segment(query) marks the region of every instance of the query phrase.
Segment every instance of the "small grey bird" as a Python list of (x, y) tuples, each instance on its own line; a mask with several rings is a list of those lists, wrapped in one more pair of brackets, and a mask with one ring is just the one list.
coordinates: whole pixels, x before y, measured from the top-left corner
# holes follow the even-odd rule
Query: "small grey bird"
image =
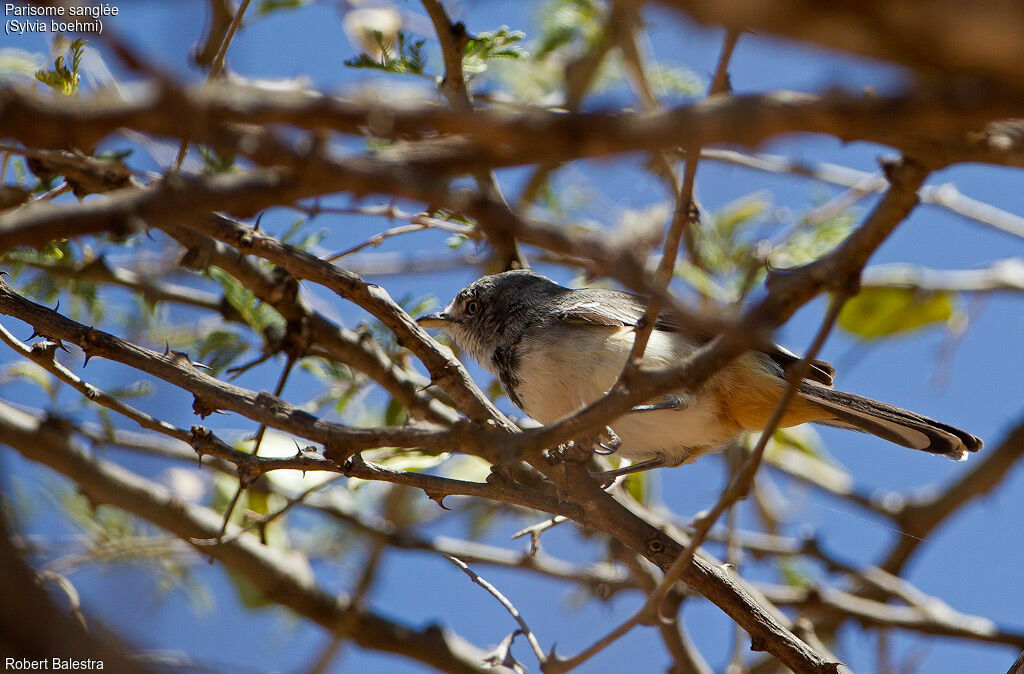
[[(499, 378), (512, 401), (532, 418), (546, 425), (565, 417), (602, 397), (617, 380), (629, 355), (635, 337), (635, 326), (646, 310), (645, 297), (608, 289), (568, 289), (532, 271), (511, 271), (484, 277), (462, 289), (444, 311), (420, 317), (419, 325), (444, 329), (464, 351)], [(638, 408), (609, 424), (622, 441), (617, 454), (648, 467), (680, 465), (723, 445), (741, 432), (763, 430), (786, 386), (786, 372), (801, 359), (790, 351), (775, 345), (760, 351), (748, 352), (714, 375), (696, 393), (680, 393)], [(809, 422), (867, 432), (896, 444), (960, 460), (984, 446), (982, 440), (958, 428), (884, 403), (832, 389), (833, 369), (827, 362), (813, 361), (807, 378), (802, 381), (780, 424), (783, 428)], [(713, 337), (690, 328), (677, 316), (667, 312), (658, 317), (644, 356), (645, 365), (664, 366), (681, 362)]]

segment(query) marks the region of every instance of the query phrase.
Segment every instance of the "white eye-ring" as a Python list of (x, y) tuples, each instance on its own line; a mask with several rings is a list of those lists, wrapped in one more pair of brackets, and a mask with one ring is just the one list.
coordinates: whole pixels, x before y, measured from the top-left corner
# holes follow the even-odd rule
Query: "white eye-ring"
[(477, 314), (480, 310), (480, 301), (473, 299), (471, 299), (465, 302), (464, 308), (464, 312), (467, 316), (471, 317)]

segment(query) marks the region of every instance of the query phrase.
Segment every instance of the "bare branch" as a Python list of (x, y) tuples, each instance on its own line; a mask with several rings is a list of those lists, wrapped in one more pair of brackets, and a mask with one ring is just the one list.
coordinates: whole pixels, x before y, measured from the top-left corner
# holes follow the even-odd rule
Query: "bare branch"
[(102, 406), (121, 414), (134, 421), (143, 428), (155, 431), (184, 442), (188, 442), (190, 437), (188, 432), (173, 425), (134, 408), (107, 394), (100, 389), (84, 381), (57, 361), (56, 354), (59, 345), (54, 342), (40, 342), (30, 347), (19, 340), (0, 324), (0, 339), (22, 356), (34, 362), (78, 391), (88, 399)]
[[(750, 154), (724, 149), (703, 149), (702, 158), (773, 173), (800, 175), (847, 188), (861, 194), (872, 193), (881, 193), (888, 189), (888, 181), (881, 175), (826, 162), (808, 162), (788, 157), (760, 153)], [(937, 185), (925, 185), (918, 191), (922, 204), (934, 205), (1016, 236), (1024, 237), (1024, 217), (1006, 211), (964, 195), (951, 183)]]
[[(470, 37), (463, 22), (453, 23), (440, 0), (423, 0), (422, 4), (427, 11), (439, 40), (445, 67), (445, 73), (439, 87), (453, 109), (458, 112), (471, 110), (474, 104), (467, 84), (463, 66), (463, 55)], [(514, 233), (507, 230), (494, 230), (487, 227), (485, 223), (480, 223), (480, 229), (487, 233), (489, 239), (494, 247), (496, 256), (494, 272), (517, 268), (527, 268), (528, 264), (517, 248)], [(494, 200), (505, 203), (500, 187), (492, 170), (480, 169), (474, 172), (474, 178), (481, 193)]]
[[(823, 4), (808, 0), (775, 0), (758, 2), (698, 0), (659, 0), (664, 4), (681, 8), (700, 22), (781, 35), (801, 41), (905, 65), (928, 77), (968, 76), (999, 82), (1019, 90), (1024, 88), (1024, 76), (1012, 65), (1024, 59), (1024, 49), (1017, 38), (1024, 30), (1024, 8), (1011, 0), (983, 0), (972, 5), (970, 19), (965, 19), (962, 6), (955, 2), (928, 2), (924, 0), (866, 1), (848, 5)], [(985, 35), (984, 46), (980, 46), (974, 36)]]
[[(700, 145), (687, 145), (685, 149), (686, 162), (682, 181), (676, 199), (675, 208), (670, 226), (665, 238), (662, 257), (655, 273), (655, 282), (663, 291), (667, 289), (674, 275), (680, 242), (689, 229), (700, 224), (700, 214), (694, 200), (695, 179), (700, 156)], [(638, 323), (634, 340), (627, 363), (628, 367), (637, 368), (642, 361), (650, 337), (662, 308), (661, 295), (650, 297), (644, 314)], [(717, 67), (708, 92), (709, 98), (723, 90), (727, 77), (728, 64), (740, 34), (735, 31), (729, 31), (725, 38)], [(696, 248), (695, 239), (691, 234), (687, 241), (690, 255), (695, 262), (699, 262), (699, 254)]]
[(947, 607), (930, 611), (919, 607), (895, 606), (857, 596), (830, 588), (816, 587), (807, 588), (759, 585), (759, 589), (772, 601), (779, 605), (819, 610), (855, 619), (863, 624), (884, 627), (893, 627), (928, 634), (1024, 647), (1024, 633), (1000, 628), (988, 619), (961, 614)]
[(981, 269), (959, 270), (935, 270), (907, 264), (888, 264), (869, 267), (864, 270), (862, 284), (866, 287), (890, 287), (939, 292), (1008, 292), (1019, 293), (1024, 292), (1024, 261), (1020, 258), (1009, 258), (991, 264)]
[(371, 336), (342, 329), (321, 314), (312, 310), (299, 294), (295, 279), (265, 269), (234, 250), (198, 232), (180, 227), (172, 227), (166, 232), (187, 249), (181, 265), (198, 270), (205, 270), (212, 266), (219, 267), (238, 279), (259, 299), (275, 309), (292, 326), (297, 326), (299, 334), (288, 342), (288, 347), (298, 355), (317, 355), (342, 363), (366, 373), (415, 416), (446, 424), (453, 424), (459, 418), (455, 411), (422, 393), (429, 381), (396, 365)]
[(469, 576), (474, 582), (482, 587), (490, 594), (509, 612), (519, 625), (541, 665), (542, 669), (548, 660), (536, 637), (518, 610), (497, 588), (474, 572), (461, 560), (451, 555), (444, 555), (450, 562)]

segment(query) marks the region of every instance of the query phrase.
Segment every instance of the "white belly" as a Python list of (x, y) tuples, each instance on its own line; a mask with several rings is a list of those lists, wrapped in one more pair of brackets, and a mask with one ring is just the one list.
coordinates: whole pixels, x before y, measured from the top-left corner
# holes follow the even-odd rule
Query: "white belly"
[[(547, 424), (568, 416), (603, 396), (618, 379), (632, 346), (634, 334), (632, 328), (612, 329), (571, 326), (562, 329), (554, 340), (549, 332), (543, 343), (525, 339), (518, 350), (520, 382), (516, 390), (526, 413), (539, 422)], [(633, 460), (661, 458), (673, 466), (723, 444), (736, 435), (739, 429), (723, 421), (715, 397), (700, 394), (694, 403), (684, 409), (634, 413), (619, 418), (609, 425), (623, 441), (618, 455)], [(655, 330), (646, 351), (645, 364), (664, 365), (681, 361), (696, 348), (673, 335)]]

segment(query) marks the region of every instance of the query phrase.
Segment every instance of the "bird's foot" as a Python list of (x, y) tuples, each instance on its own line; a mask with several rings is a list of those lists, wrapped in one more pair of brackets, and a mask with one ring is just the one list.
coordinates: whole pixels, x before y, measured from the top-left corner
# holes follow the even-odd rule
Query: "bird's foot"
[(587, 444), (574, 441), (568, 441), (544, 452), (545, 456), (549, 463), (553, 465), (566, 462), (572, 462), (581, 463), (589, 459), (590, 453), (586, 448)]
[(594, 441), (597, 445), (594, 450), (595, 453), (601, 455), (610, 455), (615, 453), (622, 445), (622, 441), (611, 427), (606, 426), (604, 430)]
[(597, 435), (585, 437), (570, 441), (557, 446), (546, 453), (549, 462), (553, 464), (569, 461), (579, 463), (583, 463), (589, 460), (593, 454), (608, 455), (615, 453), (620, 447), (622, 443), (618, 435), (610, 427), (606, 427)]

